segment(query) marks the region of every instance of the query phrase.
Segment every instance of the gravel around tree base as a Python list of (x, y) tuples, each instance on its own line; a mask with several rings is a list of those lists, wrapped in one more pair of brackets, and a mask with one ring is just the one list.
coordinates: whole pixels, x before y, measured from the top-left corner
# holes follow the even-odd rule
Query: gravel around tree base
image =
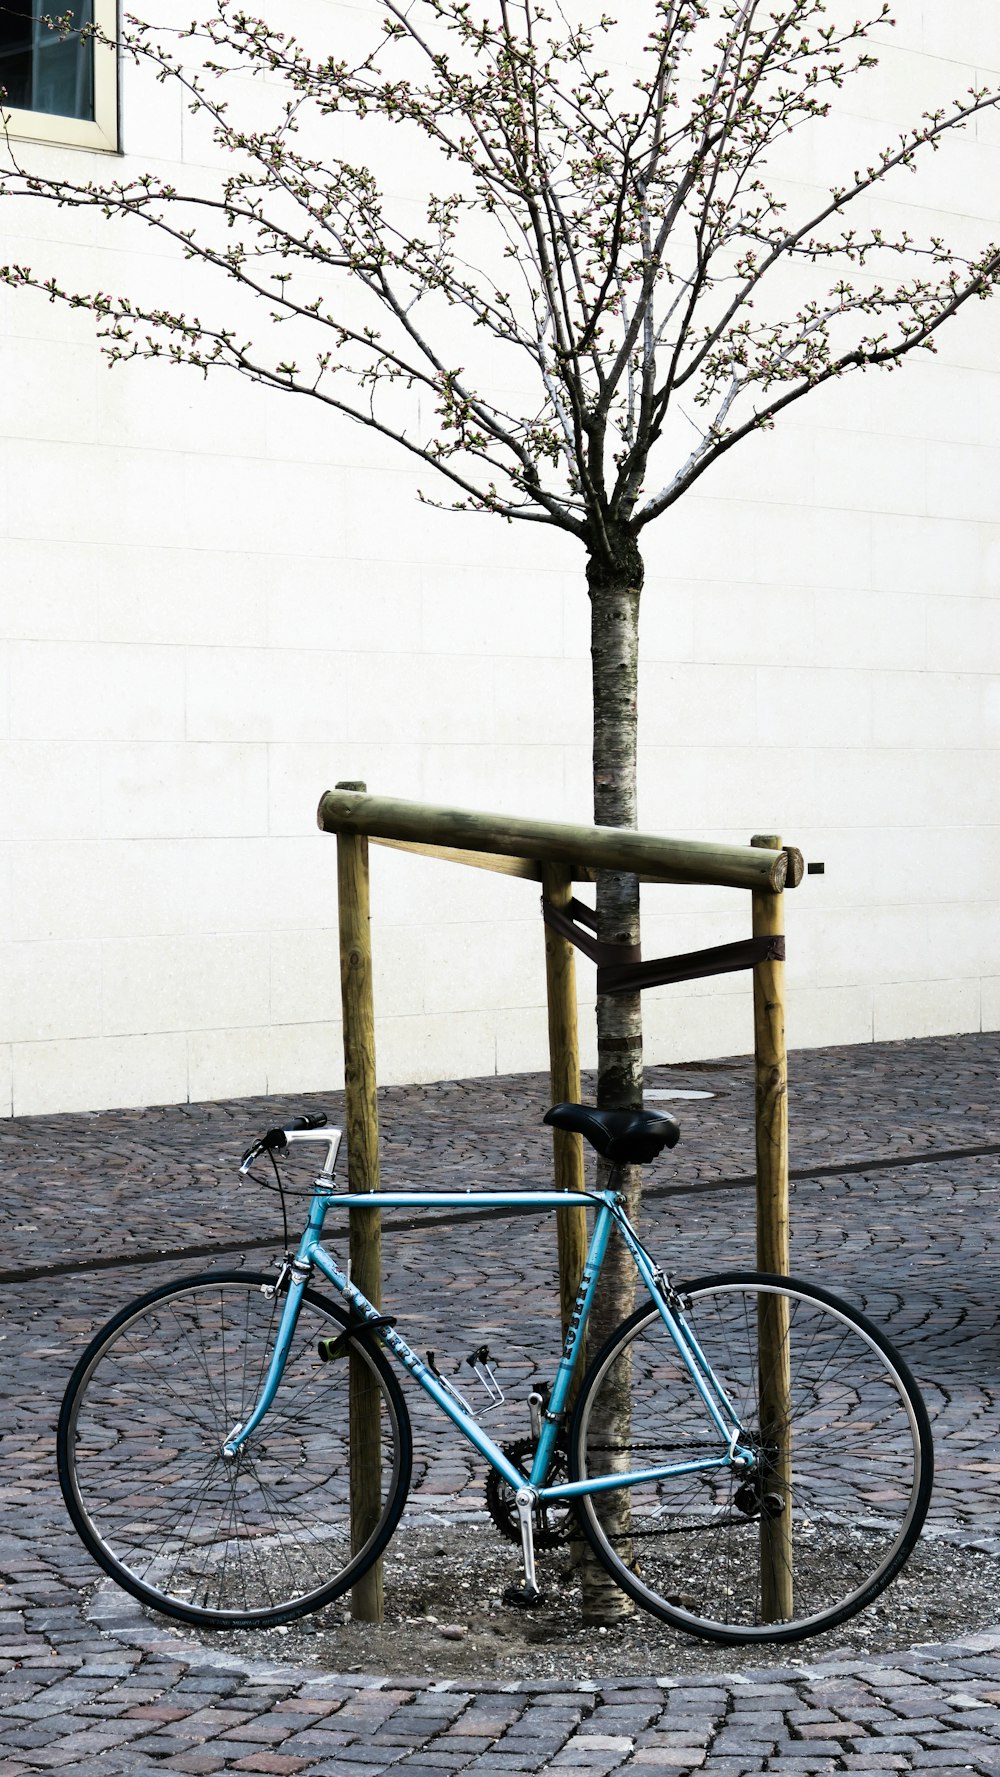
[(335, 1673), (504, 1682), (561, 1678), (578, 1680), (716, 1673), (813, 1663), (845, 1655), (873, 1655), (953, 1641), (995, 1625), (1000, 1566), (994, 1557), (939, 1537), (923, 1537), (898, 1578), (863, 1612), (831, 1631), (794, 1644), (723, 1645), (679, 1634), (641, 1609), (607, 1629), (582, 1624), (579, 1581), (564, 1550), (537, 1562), (546, 1603), (529, 1612), (501, 1603), (501, 1594), (521, 1573), (515, 1551), (489, 1526), (462, 1524), (400, 1529), (385, 1556), (385, 1625), (361, 1624), (349, 1619), (349, 1598), (284, 1628), (253, 1631), (199, 1632), (172, 1625), (180, 1635), (246, 1659), (297, 1664)]

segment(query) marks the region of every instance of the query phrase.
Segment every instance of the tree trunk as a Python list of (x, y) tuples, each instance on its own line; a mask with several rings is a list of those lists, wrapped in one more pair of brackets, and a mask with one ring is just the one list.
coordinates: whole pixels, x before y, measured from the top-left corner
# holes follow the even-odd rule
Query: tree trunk
[[(598, 825), (637, 827), (637, 708), (638, 620), (644, 565), (633, 537), (618, 538), (613, 561), (594, 555), (588, 560), (594, 721), (593, 750), (594, 821)], [(642, 1106), (642, 1046), (640, 993), (597, 997), (598, 1064), (597, 1103), (604, 1109)], [(592, 1316), (588, 1349), (594, 1354), (634, 1305), (634, 1268), (622, 1240), (613, 1232)], [(639, 882), (634, 874), (601, 871), (597, 884), (598, 937), (604, 941), (638, 946), (640, 937)], [(588, 1559), (583, 1569), (584, 1620), (605, 1623), (630, 1613), (634, 1607), (605, 1572)], [(608, 1443), (626, 1454), (629, 1441), (629, 1377), (622, 1364), (614, 1393), (605, 1390), (611, 1408), (601, 1429)], [(600, 1507), (602, 1520), (619, 1538), (628, 1534), (628, 1499), (611, 1496)], [(640, 1168), (625, 1168), (616, 1178), (631, 1219), (638, 1219)], [(598, 1162), (598, 1184), (608, 1184), (608, 1165)]]

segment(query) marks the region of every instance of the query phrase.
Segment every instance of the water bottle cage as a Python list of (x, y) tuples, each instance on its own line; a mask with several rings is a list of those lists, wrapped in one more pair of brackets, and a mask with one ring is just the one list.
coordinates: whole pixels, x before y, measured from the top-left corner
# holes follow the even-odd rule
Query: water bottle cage
[[(472, 1352), (465, 1360), (486, 1394), (487, 1405), (479, 1410), (485, 1414), (504, 1404), (505, 1398), (489, 1362), (489, 1350), (485, 1345)], [(436, 1364), (434, 1350), (427, 1350), (426, 1357), (427, 1365), (439, 1383), (470, 1417), (475, 1417), (472, 1407), (456, 1385), (443, 1375)]]
[(488, 1405), (483, 1411), (490, 1411), (504, 1404), (505, 1397), (490, 1362), (489, 1348), (484, 1344), (468, 1356), (466, 1361), (486, 1395)]

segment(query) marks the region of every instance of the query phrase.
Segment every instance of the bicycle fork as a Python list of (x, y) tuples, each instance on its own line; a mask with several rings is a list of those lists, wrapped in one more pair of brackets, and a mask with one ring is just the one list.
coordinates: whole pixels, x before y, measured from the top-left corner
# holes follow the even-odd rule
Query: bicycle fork
[(276, 1299), (288, 1285), (266, 1376), (255, 1405), (248, 1418), (234, 1425), (228, 1433), (220, 1451), (224, 1459), (234, 1461), (271, 1406), (279, 1385), (298, 1318), (302, 1295), (312, 1273), (312, 1266), (297, 1257), (285, 1262), (274, 1282), (267, 1290)]

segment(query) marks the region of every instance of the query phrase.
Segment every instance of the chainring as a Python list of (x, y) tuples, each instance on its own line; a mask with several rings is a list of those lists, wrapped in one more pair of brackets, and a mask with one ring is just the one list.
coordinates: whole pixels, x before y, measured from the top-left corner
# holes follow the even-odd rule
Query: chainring
[[(551, 1549), (565, 1544), (573, 1533), (575, 1518), (573, 1508), (567, 1500), (536, 1505), (533, 1515), (534, 1545), (536, 1549)], [(494, 1523), (504, 1537), (519, 1546), (522, 1542), (514, 1488), (495, 1470), (491, 1469), (486, 1480), (485, 1491), (487, 1508)], [(533, 1437), (502, 1444), (503, 1454), (528, 1480), (536, 1448), (536, 1441)], [(549, 1482), (557, 1483), (569, 1477), (566, 1451), (557, 1445), (553, 1453), (549, 1473)]]

